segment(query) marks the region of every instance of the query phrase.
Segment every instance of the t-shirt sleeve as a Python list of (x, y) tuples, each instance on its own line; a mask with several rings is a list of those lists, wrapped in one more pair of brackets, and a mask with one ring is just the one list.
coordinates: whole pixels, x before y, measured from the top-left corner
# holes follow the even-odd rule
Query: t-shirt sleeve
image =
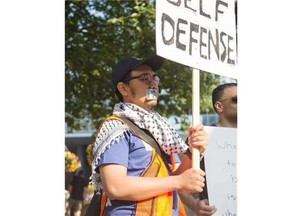
[[(106, 151), (102, 154), (98, 163), (98, 166), (105, 164), (110, 164), (112, 163), (122, 165), (126, 167), (128, 167), (128, 162), (129, 146), (125, 137), (124, 137), (119, 140), (119, 141), (115, 143), (105, 150)], [(117, 157), (114, 156), (117, 155)]]

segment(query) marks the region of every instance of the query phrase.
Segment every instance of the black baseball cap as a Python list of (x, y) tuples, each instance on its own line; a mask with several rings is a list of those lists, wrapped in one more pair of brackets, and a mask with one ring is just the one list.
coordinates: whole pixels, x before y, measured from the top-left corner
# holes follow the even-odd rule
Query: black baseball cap
[(151, 67), (153, 71), (160, 69), (164, 62), (164, 58), (161, 57), (157, 55), (152, 55), (144, 59), (133, 57), (128, 57), (119, 61), (113, 68), (112, 72), (111, 81), (113, 89), (116, 93), (117, 88), (117, 84), (123, 79), (126, 74), (134, 69), (139, 66), (145, 64)]

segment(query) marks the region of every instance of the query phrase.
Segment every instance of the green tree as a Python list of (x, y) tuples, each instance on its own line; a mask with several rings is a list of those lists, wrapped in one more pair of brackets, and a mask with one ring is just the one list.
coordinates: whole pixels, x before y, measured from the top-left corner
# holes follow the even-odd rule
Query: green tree
[[(80, 129), (79, 119), (86, 117), (93, 119), (95, 129), (103, 119), (111, 114), (114, 105), (117, 100), (110, 86), (110, 79), (112, 68), (118, 60), (129, 55), (140, 57), (146, 57), (155, 53), (155, 1), (136, 0), (120, 1), (97, 0), (99, 1), (65, 1), (65, 114), (66, 112), (65, 120), (69, 127), (73, 129)], [(175, 115), (180, 116), (184, 127), (187, 119), (187, 115), (191, 110), (191, 68), (172, 61), (166, 60), (163, 66), (158, 73), (161, 79), (160, 88), (166, 94), (159, 97), (159, 105), (155, 109), (165, 116)], [(205, 112), (213, 113), (210, 96), (212, 90), (220, 81), (220, 77), (216, 75), (200, 72), (201, 101), (200, 108), (201, 112)]]

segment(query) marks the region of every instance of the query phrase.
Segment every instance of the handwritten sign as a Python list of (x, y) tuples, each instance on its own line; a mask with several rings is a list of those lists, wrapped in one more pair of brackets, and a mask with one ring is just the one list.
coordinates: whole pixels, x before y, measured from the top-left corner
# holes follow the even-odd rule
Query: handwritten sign
[(236, 27), (235, 10), (235, 0), (229, 0), (222, 1), (214, 0), (162, 0), (156, 2), (156, 40), (157, 54), (173, 61), (202, 70), (220, 75), (236, 78), (235, 67), (237, 63)]
[(233, 128), (212, 127), (206, 126), (205, 129), (208, 134), (208, 147), (205, 153), (205, 167), (207, 182), (206, 181), (208, 192), (209, 202), (211, 205), (215, 205), (217, 209), (216, 216), (237, 216), (237, 148), (237, 129)]

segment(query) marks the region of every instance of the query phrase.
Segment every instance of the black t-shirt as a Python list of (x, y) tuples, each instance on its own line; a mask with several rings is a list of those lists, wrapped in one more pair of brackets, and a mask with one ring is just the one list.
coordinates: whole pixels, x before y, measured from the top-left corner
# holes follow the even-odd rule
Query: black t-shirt
[(72, 184), (72, 190), (70, 196), (73, 199), (79, 200), (83, 200), (83, 196), (84, 188), (88, 185), (86, 181), (83, 177), (79, 176), (74, 176), (70, 184), (71, 186)]
[[(200, 200), (207, 199), (208, 199), (208, 194), (207, 185), (207, 181), (206, 176), (204, 176), (205, 180), (205, 184), (203, 188), (203, 191), (199, 193), (199, 196)], [(205, 158), (204, 156), (200, 162), (200, 169), (204, 171), (205, 173)], [(188, 146), (189, 145), (188, 142), (188, 137), (185, 142)], [(212, 124), (211, 126), (213, 126)]]
[[(207, 184), (207, 180), (206, 175), (204, 176), (205, 180), (205, 187), (204, 185), (203, 190), (199, 195), (199, 196), (201, 200), (204, 199), (208, 199), (209, 201), (208, 195)], [(202, 169), (205, 173), (205, 158), (204, 156), (200, 162), (200, 169)], [(217, 123), (213, 123), (215, 124), (211, 124), (210, 126), (214, 126), (217, 127)]]
[[(209, 199), (208, 196), (207, 185), (207, 181), (206, 176), (204, 176), (205, 180), (205, 187), (204, 185), (203, 190), (199, 195), (200, 200), (204, 199), (206, 199), (204, 198)], [(200, 162), (200, 170), (201, 168), (204, 172), (205, 170), (205, 158), (204, 156)]]

